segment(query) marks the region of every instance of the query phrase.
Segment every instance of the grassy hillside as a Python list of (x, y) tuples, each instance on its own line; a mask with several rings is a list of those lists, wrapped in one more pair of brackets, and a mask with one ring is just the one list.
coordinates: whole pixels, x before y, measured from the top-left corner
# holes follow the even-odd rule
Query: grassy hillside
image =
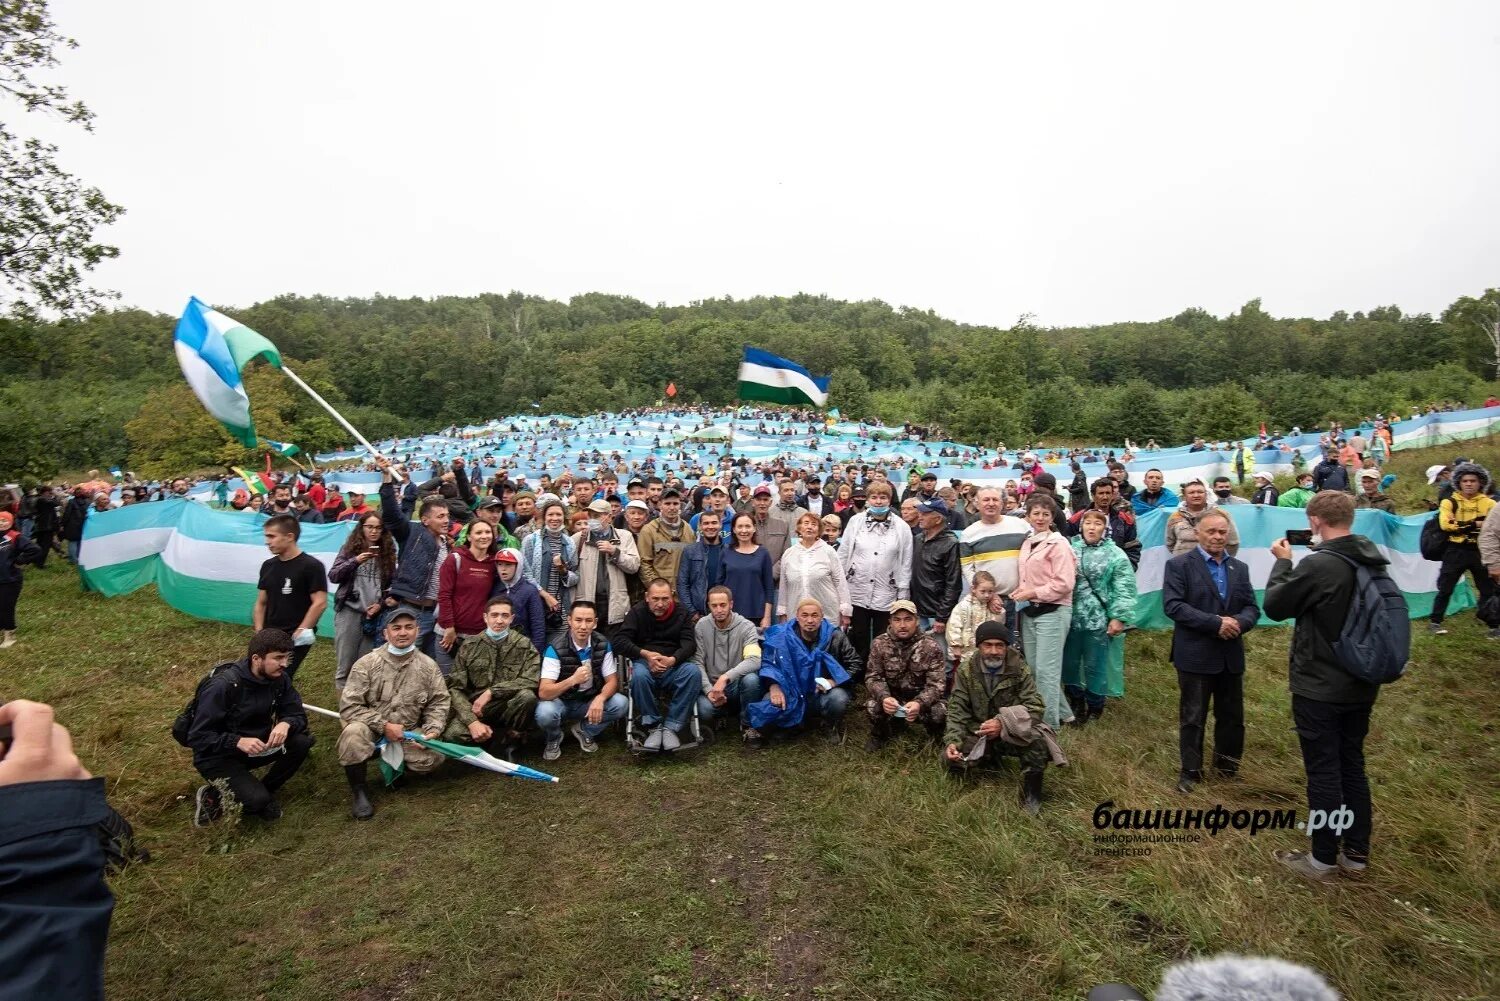
[[(0, 697), (47, 700), (155, 857), (112, 880), (118, 899), (108, 964), (109, 997), (118, 1000), (299, 998), (955, 999), (1075, 998), (1104, 979), (1153, 987), (1163, 966), (1186, 956), (1227, 951), (1280, 956), (1320, 968), (1348, 999), (1490, 998), (1500, 994), (1500, 712), (1494, 700), (1500, 650), (1466, 614), (1445, 638), (1417, 637), (1409, 676), (1381, 695), (1367, 746), (1376, 807), (1374, 857), (1367, 879), (1313, 887), (1282, 873), (1270, 851), (1305, 845), (1297, 831), (1222, 831), (1195, 844), (1151, 846), (1150, 856), (1101, 856), (1090, 817), (1103, 800), (1125, 808), (1304, 809), (1304, 779), (1285, 688), (1286, 629), (1258, 629), (1249, 636), (1246, 760), (1239, 781), (1206, 783), (1190, 797), (1176, 795), (1176, 688), (1165, 634), (1132, 634), (1128, 654), (1128, 695), (1098, 724), (1062, 736), (1072, 766), (1049, 771), (1043, 815), (1030, 820), (1015, 806), (1015, 771), (960, 785), (939, 774), (934, 749), (913, 743), (867, 756), (862, 721), (838, 749), (806, 739), (749, 756), (730, 740), (684, 761), (634, 763), (616, 739), (587, 761), (569, 741), (552, 787), (509, 780), (458, 766), (377, 797), (373, 823), (350, 821), (332, 722), (316, 721), (314, 757), (284, 793), (285, 820), (197, 830), (188, 823), (196, 775), (167, 728), (207, 664), (242, 652), (244, 629), (185, 618), (147, 592), (112, 600), (79, 593), (73, 571), (58, 563), (29, 576), (21, 604), (22, 645), (0, 653)], [(321, 640), (299, 676), (307, 701), (332, 706), (332, 646)], [(1400, 494), (1410, 508), (1412, 473), (1438, 459), (1416, 453), (1396, 458)], [(1464, 450), (1500, 463), (1500, 442)]]

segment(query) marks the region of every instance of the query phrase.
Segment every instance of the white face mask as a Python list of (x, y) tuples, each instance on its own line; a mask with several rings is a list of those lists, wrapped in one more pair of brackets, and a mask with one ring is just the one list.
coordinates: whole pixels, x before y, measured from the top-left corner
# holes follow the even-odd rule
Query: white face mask
[(498, 632), (486, 628), (485, 635), (492, 640), (497, 641), (503, 640), (509, 633), (509, 629), (502, 630)]
[(396, 656), (404, 656), (413, 652), (416, 648), (416, 644), (414, 643), (403, 648), (399, 648), (389, 642), (387, 645), (390, 652)]

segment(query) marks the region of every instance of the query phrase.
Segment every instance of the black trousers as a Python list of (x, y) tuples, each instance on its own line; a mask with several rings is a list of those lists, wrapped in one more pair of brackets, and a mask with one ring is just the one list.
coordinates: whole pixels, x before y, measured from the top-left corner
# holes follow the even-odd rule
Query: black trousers
[[(1372, 806), (1363, 748), (1374, 703), (1331, 703), (1319, 702), (1293, 694), (1291, 707), (1306, 770), (1309, 811), (1324, 811), (1325, 823), (1311, 834), (1313, 855), (1319, 862), (1335, 864), (1340, 847), (1351, 860), (1364, 862), (1368, 860), (1372, 827)], [(1335, 816), (1343, 816), (1337, 834), (1331, 825)], [(1352, 816), (1334, 813), (1345, 807)]]
[[(226, 757), (215, 759), (198, 769), (205, 779), (225, 779), (234, 795), (248, 814), (260, 815), (274, 795), (303, 765), (314, 742), (314, 735), (304, 732), (291, 735), (286, 739), (284, 752), (269, 758), (253, 758), (238, 752)], [(263, 779), (255, 777), (254, 771), (267, 765), (271, 766)]]
[(1206, 721), (1211, 702), (1214, 716), (1214, 766), (1222, 772), (1233, 774), (1238, 768), (1244, 747), (1243, 673), (1196, 674), (1179, 670), (1179, 737), (1182, 774), (1196, 779), (1201, 776), (1203, 765), (1203, 746)]
[(287, 673), (288, 678), (294, 678), (297, 671), (312, 649), (312, 644), (304, 646), (294, 646), (289, 662)]
[(42, 551), (36, 565), (39, 569), (45, 566), (47, 558), (51, 555), (55, 537), (55, 531), (34, 531), (33, 540)]
[(12, 631), (16, 629), (16, 609), (23, 582), (19, 580), (11, 583), (0, 583), (0, 631)]
[(1477, 543), (1458, 544), (1450, 541), (1442, 558), (1436, 593), (1430, 617), (1430, 622), (1441, 623), (1445, 616), (1451, 595), (1466, 572), (1470, 573), (1477, 589), (1481, 604), (1493, 592), (1495, 585), (1481, 560)]
[(859, 656), (862, 669), (867, 665), (871, 646), (874, 638), (888, 629), (890, 615), (889, 611), (879, 611), (853, 605), (848, 634)]

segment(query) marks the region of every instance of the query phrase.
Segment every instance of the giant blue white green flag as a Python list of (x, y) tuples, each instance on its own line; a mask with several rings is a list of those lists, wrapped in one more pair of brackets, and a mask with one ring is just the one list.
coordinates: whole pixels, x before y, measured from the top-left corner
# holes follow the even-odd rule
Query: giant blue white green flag
[(246, 447), (254, 448), (256, 439), (249, 401), (240, 372), (253, 358), (260, 357), (279, 368), (283, 365), (278, 349), (265, 337), (192, 297), (175, 328), (174, 348), (185, 378), (206, 410)]
[[(270, 556), (262, 541), (263, 514), (215, 510), (196, 502), (176, 499), (93, 513), (86, 522), (79, 562), (87, 585), (106, 596), (120, 595), (154, 583), (167, 604), (199, 618), (250, 624), (261, 564)], [(1399, 517), (1372, 510), (1356, 511), (1355, 530), (1371, 539), (1391, 560), (1389, 572), (1404, 593), (1413, 618), (1429, 614), (1435, 594), (1438, 564), (1421, 557), (1419, 546), (1421, 526), (1431, 515)], [(1274, 564), (1268, 548), (1290, 528), (1307, 528), (1303, 510), (1239, 504), (1229, 509), (1242, 542), (1238, 557), (1247, 563), (1259, 596)], [(1162, 610), (1161, 588), (1164, 563), (1169, 557), (1163, 543), (1167, 511), (1151, 511), (1138, 521), (1138, 533), (1144, 549), (1137, 575), (1140, 595), (1135, 626), (1142, 629), (1166, 629), (1172, 626)], [(303, 524), (299, 546), (329, 566), (354, 522), (329, 525)], [(1473, 607), (1476, 599), (1467, 581), (1457, 590), (1449, 607), (1451, 612)], [(319, 624), (319, 635), (332, 636), (333, 612), (331, 606)], [(1294, 558), (1306, 558), (1309, 551), (1298, 549)]]
[(740, 400), (753, 400), (780, 404), (825, 406), (828, 400), (830, 381), (828, 377), (815, 378), (803, 367), (789, 360), (746, 345), (738, 377), (738, 391)]

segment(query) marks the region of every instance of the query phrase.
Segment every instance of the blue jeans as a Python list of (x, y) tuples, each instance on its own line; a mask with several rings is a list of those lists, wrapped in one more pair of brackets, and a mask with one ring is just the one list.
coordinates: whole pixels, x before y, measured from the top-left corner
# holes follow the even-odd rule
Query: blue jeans
[[(561, 740), (563, 722), (585, 721), (592, 699), (566, 700), (539, 701), (534, 714), (537, 725), (543, 731), (548, 743)], [(603, 716), (599, 725), (583, 722), (582, 729), (590, 739), (595, 739), (612, 724), (624, 716), (628, 707), (628, 700), (617, 692), (606, 701)]]
[(81, 544), (81, 541), (76, 541), (70, 540), (66, 542), (66, 549), (68, 561), (76, 565), (78, 564)]
[(658, 695), (666, 698), (668, 702), (665, 724), (670, 731), (678, 732), (686, 725), (694, 703), (701, 690), (701, 678), (698, 665), (692, 662), (678, 664), (658, 676), (652, 674), (644, 660), (635, 660), (632, 666), (630, 681), (630, 692), (643, 725), (649, 728), (656, 725), (660, 718), (659, 714)]
[(705, 694), (698, 697), (698, 708), (700, 720), (708, 723), (721, 713), (726, 716), (739, 711), (745, 706), (758, 702), (763, 698), (764, 686), (757, 672), (751, 672), (725, 687), (726, 704), (722, 707), (715, 707)]
[(836, 687), (827, 692), (819, 694), (809, 700), (809, 711), (831, 725), (840, 722), (846, 711), (850, 701), (850, 691), (844, 687)]
[(936, 619), (926, 616), (919, 616), (919, 634), (931, 635), (938, 643), (942, 651), (945, 665), (949, 662), (950, 656), (945, 634), (931, 632)]

